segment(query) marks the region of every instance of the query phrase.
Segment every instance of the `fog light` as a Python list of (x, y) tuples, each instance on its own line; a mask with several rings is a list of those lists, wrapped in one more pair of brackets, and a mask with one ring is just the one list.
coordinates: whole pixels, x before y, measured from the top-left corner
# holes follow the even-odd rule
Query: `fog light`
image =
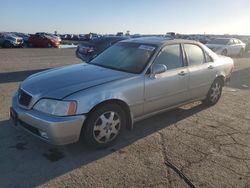
[(47, 133), (45, 131), (39, 130), (39, 132), (41, 136), (42, 137), (46, 139), (48, 139), (49, 138)]

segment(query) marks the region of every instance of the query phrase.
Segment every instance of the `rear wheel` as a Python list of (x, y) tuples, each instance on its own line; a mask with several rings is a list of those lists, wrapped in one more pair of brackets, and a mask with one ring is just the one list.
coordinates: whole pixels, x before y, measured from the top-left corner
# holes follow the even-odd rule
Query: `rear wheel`
[(12, 46), (12, 44), (8, 41), (6, 41), (3, 46), (6, 48), (11, 48)]
[(85, 125), (85, 129), (82, 136), (84, 137), (85, 142), (89, 145), (94, 147), (99, 148), (107, 147), (113, 144), (114, 142), (118, 137), (123, 127), (125, 127), (126, 123), (125, 113), (123, 109), (118, 105), (114, 103), (112, 103), (108, 104), (102, 105), (92, 112), (91, 113)]
[(215, 105), (219, 100), (221, 96), (222, 93), (223, 83), (222, 79), (218, 78), (213, 82), (213, 83), (207, 95), (207, 97), (203, 102), (207, 105), (212, 106), (210, 105)]

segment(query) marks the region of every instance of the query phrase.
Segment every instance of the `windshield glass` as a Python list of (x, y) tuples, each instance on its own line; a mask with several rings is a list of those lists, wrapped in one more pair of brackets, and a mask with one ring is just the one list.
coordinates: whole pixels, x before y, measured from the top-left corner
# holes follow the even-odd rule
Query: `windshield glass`
[(224, 45), (228, 44), (229, 40), (230, 39), (215, 39), (207, 43), (211, 44), (215, 44)]
[(135, 73), (141, 73), (154, 53), (156, 49), (156, 47), (151, 45), (145, 45), (134, 43), (128, 43), (122, 42), (124, 43), (119, 43), (109, 48), (102, 53), (90, 62), (93, 64), (107, 68), (113, 69), (126, 72)]

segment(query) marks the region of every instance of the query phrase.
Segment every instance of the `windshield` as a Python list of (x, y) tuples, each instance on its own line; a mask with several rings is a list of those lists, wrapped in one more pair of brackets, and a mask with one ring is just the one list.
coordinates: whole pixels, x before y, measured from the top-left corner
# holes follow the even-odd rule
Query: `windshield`
[(156, 47), (151, 45), (145, 45), (134, 43), (127, 43), (123, 42), (115, 45), (109, 48), (102, 53), (90, 62), (93, 64), (107, 68), (113, 69), (126, 72), (133, 73), (141, 73), (154, 53)]
[(228, 44), (229, 40), (230, 39), (215, 39), (207, 43), (210, 44), (215, 44), (224, 45)]

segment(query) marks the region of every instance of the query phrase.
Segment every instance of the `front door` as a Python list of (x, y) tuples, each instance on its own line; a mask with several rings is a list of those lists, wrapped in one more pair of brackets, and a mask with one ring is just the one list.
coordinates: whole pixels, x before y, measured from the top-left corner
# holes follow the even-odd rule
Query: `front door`
[(185, 65), (183, 59), (183, 55), (180, 44), (173, 44), (164, 47), (156, 58), (153, 64), (163, 64), (167, 66), (167, 71), (163, 73), (156, 75), (153, 79), (150, 75), (145, 75), (145, 90), (144, 101), (145, 99), (144, 106), (144, 114), (148, 114), (157, 111), (179, 104), (185, 101), (187, 99), (188, 77), (189, 79), (188, 69)]

